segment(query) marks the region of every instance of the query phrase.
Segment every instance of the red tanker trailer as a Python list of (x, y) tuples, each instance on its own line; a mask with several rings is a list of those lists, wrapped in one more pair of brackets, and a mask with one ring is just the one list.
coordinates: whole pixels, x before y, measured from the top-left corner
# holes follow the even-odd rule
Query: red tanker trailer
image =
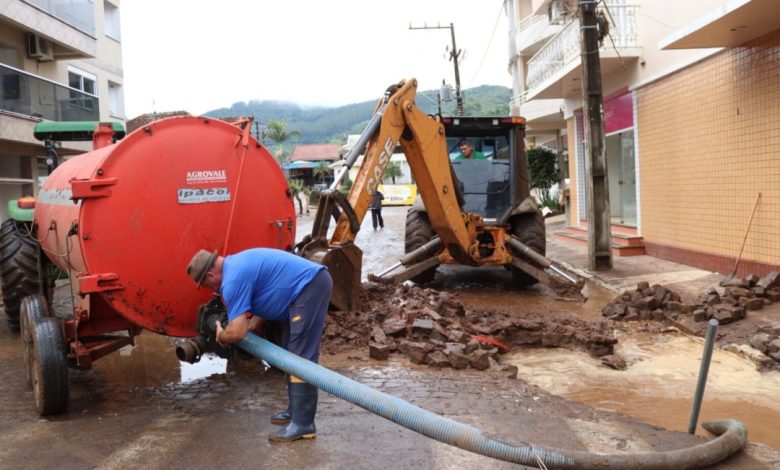
[(66, 161), (47, 178), (39, 193), (30, 234), (47, 258), (39, 257), (39, 273), (49, 261), (70, 277), (75, 300), (72, 316), (60, 320), (51, 313), (48, 289), (22, 299), (20, 316), (28, 374), (40, 414), (56, 414), (66, 409), (68, 398), (67, 367), (86, 369), (97, 359), (131, 343), (144, 329), (161, 334), (179, 337), (197, 336), (196, 321), (199, 306), (208, 301), (210, 293), (196, 288), (186, 273), (186, 264), (200, 247), (226, 254), (258, 246), (291, 250), (295, 239), (295, 213), (291, 194), (282, 171), (267, 150), (250, 135), (250, 119), (233, 124), (205, 117), (178, 117), (157, 121), (135, 131), (117, 143), (110, 144), (111, 128), (95, 132), (95, 150)]

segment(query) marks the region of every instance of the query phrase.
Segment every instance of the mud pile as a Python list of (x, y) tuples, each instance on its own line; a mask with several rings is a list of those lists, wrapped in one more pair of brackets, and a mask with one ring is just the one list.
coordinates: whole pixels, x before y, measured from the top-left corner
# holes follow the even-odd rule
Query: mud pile
[(361, 312), (343, 311), (331, 312), (326, 323), (322, 348), (325, 353), (335, 353), (347, 350), (368, 348), (370, 357), (384, 361), (394, 352), (405, 355), (414, 363), (440, 367), (487, 369), (499, 354), (515, 347), (561, 347), (584, 350), (597, 357), (610, 356), (617, 341), (607, 323), (586, 321), (567, 313), (508, 312), (493, 310), (474, 309), (463, 305), (456, 294), (408, 285), (387, 285), (364, 283)]

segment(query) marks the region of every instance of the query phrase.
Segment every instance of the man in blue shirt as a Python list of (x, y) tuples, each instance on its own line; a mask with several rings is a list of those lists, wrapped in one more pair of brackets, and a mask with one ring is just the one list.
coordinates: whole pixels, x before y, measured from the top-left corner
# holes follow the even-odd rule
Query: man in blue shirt
[[(310, 261), (285, 251), (266, 248), (255, 248), (224, 257), (215, 252), (200, 250), (188, 265), (187, 272), (197, 283), (221, 294), (228, 313), (228, 325), (224, 328), (217, 322), (216, 342), (224, 346), (241, 341), (248, 331), (255, 331), (267, 320), (283, 322), (282, 344), (287, 350), (313, 362), (318, 362), (320, 343), (332, 288), (332, 280), (325, 266)], [(273, 443), (316, 438), (314, 421), (318, 398), (318, 389), (294, 376), (288, 376), (288, 408), (271, 416), (272, 423), (287, 425), (268, 437)]]

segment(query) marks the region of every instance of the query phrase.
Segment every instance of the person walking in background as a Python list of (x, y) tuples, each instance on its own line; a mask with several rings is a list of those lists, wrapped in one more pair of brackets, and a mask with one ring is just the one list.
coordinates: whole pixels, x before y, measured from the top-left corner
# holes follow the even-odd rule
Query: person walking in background
[(378, 225), (381, 230), (384, 226), (384, 223), (381, 212), (382, 208), (382, 202), (384, 198), (383, 194), (377, 189), (374, 193), (369, 208), (370, 210), (371, 208), (373, 229), (376, 231)]

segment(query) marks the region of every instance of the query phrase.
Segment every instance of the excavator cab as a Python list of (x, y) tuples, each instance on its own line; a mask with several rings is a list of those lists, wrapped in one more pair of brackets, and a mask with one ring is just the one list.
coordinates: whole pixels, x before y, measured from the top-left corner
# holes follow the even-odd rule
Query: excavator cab
[[(512, 141), (513, 127), (518, 127), (520, 132), (524, 123), (521, 119), (481, 117), (464, 117), (456, 118), (446, 117), (441, 119), (445, 129), (450, 158), (454, 173), (459, 181), (464, 200), (463, 211), (478, 214), (488, 221), (499, 220), (512, 204), (514, 193), (521, 189), (522, 182), (513, 183), (512, 171), (515, 166), (524, 166), (524, 154), (520, 155), (521, 161), (516, 163), (514, 157), (517, 147), (522, 154), (522, 142), (518, 143)], [(528, 196), (526, 191), (520, 196), (524, 198)], [(518, 132), (518, 138), (522, 138), (522, 134)]]
[[(491, 247), (495, 245), (495, 231), (505, 230), (541, 256), (546, 255), (546, 247), (544, 219), (530, 193), (528, 166), (524, 144), (525, 120), (517, 117), (441, 117), (444, 129), (452, 172), (452, 177), (459, 192), (459, 201), (463, 212), (481, 217), (481, 225), (484, 229), (476, 234), (482, 256), (486, 258), (492, 254)], [(412, 253), (435, 235), (422, 200), (418, 199), (407, 214), (405, 242), (405, 253)], [(538, 280), (520, 268), (506, 264), (512, 270), (515, 283), (522, 285), (532, 285)], [(432, 282), (436, 270), (435, 266), (411, 278), (417, 283)]]

